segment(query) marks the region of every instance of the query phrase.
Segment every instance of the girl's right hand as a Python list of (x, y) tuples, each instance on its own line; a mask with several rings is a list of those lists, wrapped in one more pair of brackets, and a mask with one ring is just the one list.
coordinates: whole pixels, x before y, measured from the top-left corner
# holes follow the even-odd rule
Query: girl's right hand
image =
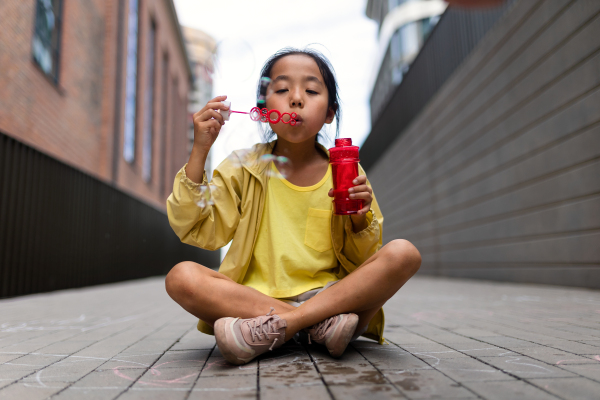
[(193, 115), (194, 129), (194, 146), (206, 153), (208, 152), (218, 136), (222, 126), (225, 122), (221, 114), (216, 110), (226, 110), (229, 108), (221, 102), (227, 98), (227, 96), (218, 96), (208, 102), (207, 105)]

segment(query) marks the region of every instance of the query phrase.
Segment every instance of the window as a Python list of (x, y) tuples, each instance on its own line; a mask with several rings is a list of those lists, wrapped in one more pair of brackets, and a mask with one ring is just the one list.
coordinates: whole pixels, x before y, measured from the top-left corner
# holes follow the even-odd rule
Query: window
[(143, 154), (142, 174), (143, 178), (146, 182), (150, 182), (152, 175), (152, 151), (154, 112), (154, 95), (155, 67), (156, 27), (154, 22), (151, 22), (148, 37), (147, 57), (145, 65), (147, 70), (144, 111), (144, 115)]
[(137, 74), (138, 29), (138, 0), (129, 0), (128, 26), (127, 41), (127, 53), (125, 99), (124, 142), (123, 156), (127, 162), (132, 163), (135, 157), (135, 132), (136, 110)]
[(35, 28), (32, 43), (32, 51), (33, 59), (48, 76), (56, 83), (58, 83), (59, 71), (60, 35), (62, 27), (61, 19), (62, 5), (62, 0), (36, 0), (36, 7)]

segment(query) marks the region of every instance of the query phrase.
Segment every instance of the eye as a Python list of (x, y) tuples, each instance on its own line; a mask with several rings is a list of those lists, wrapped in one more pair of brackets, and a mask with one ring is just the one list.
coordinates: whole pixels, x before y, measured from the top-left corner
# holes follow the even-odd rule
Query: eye
[(277, 93), (283, 93), (288, 91), (288, 89), (280, 89), (275, 92)]
[(306, 90), (307, 93), (312, 94), (318, 94), (318, 92), (311, 90)]

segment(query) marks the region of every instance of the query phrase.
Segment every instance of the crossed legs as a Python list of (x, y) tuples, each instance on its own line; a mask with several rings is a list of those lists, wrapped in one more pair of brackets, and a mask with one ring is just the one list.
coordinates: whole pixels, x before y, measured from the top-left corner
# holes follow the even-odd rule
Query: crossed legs
[(359, 316), (358, 330), (366, 326), (383, 304), (397, 292), (419, 269), (421, 262), (421, 257), (417, 249), (407, 240), (394, 240), (384, 246), (357, 269), (334, 285), (310, 299), (297, 308), (284, 302), (265, 295), (252, 288), (239, 284), (224, 275), (192, 262), (183, 262), (176, 265), (166, 277), (166, 289), (171, 298), (196, 317), (212, 325), (218, 319), (224, 317), (251, 318), (268, 313), (272, 306), (275, 313), (287, 321), (286, 340), (302, 329), (309, 327), (335, 315), (352, 312)]

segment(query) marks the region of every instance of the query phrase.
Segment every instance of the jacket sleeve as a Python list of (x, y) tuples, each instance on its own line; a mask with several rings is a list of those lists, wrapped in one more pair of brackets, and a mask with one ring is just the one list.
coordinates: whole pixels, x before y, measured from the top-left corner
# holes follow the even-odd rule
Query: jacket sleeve
[[(383, 217), (373, 192), (373, 200), (371, 204), (371, 210), (367, 214), (367, 220), (368, 226), (361, 231), (356, 233), (353, 231), (352, 222), (349, 216), (344, 217), (344, 245), (342, 253), (345, 257), (357, 267), (363, 263), (380, 249), (382, 245), (382, 231)], [(364, 170), (359, 165), (359, 174), (364, 175)], [(371, 187), (370, 183), (367, 179), (367, 185)]]
[[(205, 172), (201, 184), (195, 183), (188, 178), (185, 171), (187, 164), (179, 171), (175, 178), (172, 194), (167, 199), (167, 212), (170, 225), (182, 242), (209, 250), (215, 250), (221, 248), (231, 241), (240, 219), (242, 191), (243, 169), (239, 167), (235, 168), (231, 159), (236, 155), (231, 155), (215, 169), (212, 180), (208, 182)], [(206, 187), (212, 201), (205, 201), (209, 196), (201, 194), (200, 186)]]

